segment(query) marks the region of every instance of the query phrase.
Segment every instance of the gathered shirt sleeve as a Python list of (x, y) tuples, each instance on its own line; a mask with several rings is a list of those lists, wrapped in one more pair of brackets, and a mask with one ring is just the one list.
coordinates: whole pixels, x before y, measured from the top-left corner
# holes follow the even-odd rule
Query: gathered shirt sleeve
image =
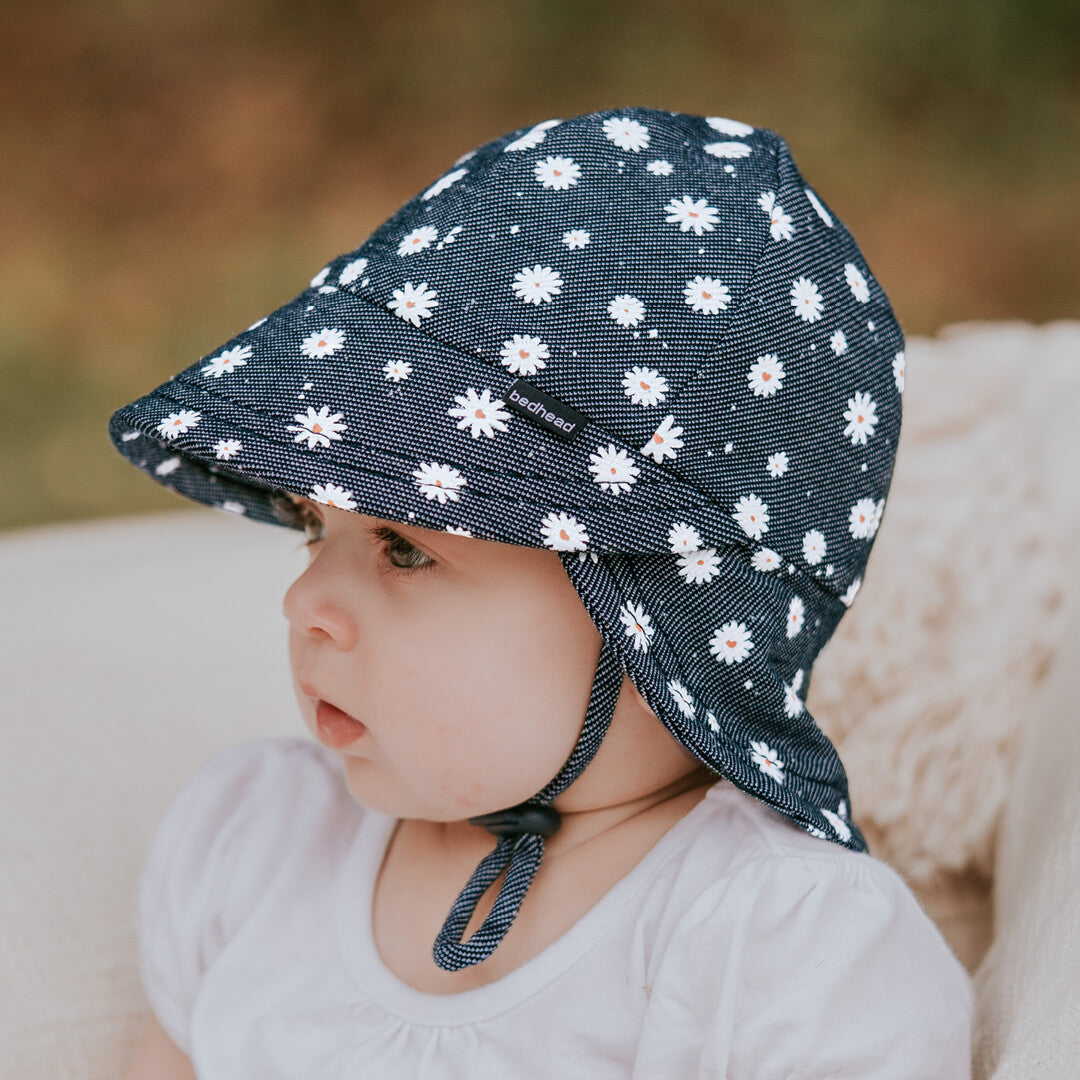
[(145, 994), (162, 1027), (185, 1053), (191, 1056), (191, 1015), (203, 975), (237, 931), (256, 902), (272, 858), (273, 845), (260, 821), (260, 794), (269, 795), (281, 750), (270, 740), (232, 746), (215, 754), (185, 783), (157, 827), (142, 868), (137, 898), (140, 974)]
[[(646, 1029), (633, 1075), (742, 1080), (970, 1080), (974, 996), (971, 979), (902, 878), (887, 864), (866, 854), (839, 852), (834, 856), (799, 855), (755, 860), (704, 892), (686, 913), (657, 967)], [(686, 1046), (682, 1060), (672, 1049)]]

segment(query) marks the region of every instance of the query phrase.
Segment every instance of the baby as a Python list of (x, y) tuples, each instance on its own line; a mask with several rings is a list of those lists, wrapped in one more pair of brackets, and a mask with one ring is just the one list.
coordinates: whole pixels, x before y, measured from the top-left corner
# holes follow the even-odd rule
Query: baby
[(308, 565), (284, 595), (294, 689), (311, 738), (262, 739), (214, 754), (185, 786), (158, 827), (140, 881), (141, 972), (153, 1014), (128, 1078), (732, 1078), (967, 1078), (974, 998), (969, 978), (899, 875), (867, 851), (837, 753), (804, 706), (813, 661), (856, 596), (884, 509), (900, 433), (904, 335), (849, 231), (803, 180), (786, 143), (774, 131), (719, 117), (630, 108), (542, 122), (468, 152), (354, 250), (329, 262), (299, 296), (112, 418), (112, 441), (138, 467), (188, 498), (307, 534)]

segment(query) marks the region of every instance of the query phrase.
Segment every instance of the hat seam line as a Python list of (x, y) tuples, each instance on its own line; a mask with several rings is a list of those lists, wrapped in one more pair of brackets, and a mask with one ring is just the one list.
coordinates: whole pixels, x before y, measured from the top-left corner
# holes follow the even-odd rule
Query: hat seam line
[[(219, 467), (190, 448), (177, 445), (159, 436), (154, 429), (154, 420), (139, 417), (130, 421), (164, 450), (179, 454), (216, 475), (224, 475), (243, 485), (248, 478), (229, 469)], [(590, 503), (562, 502), (555, 504), (537, 501), (528, 497), (503, 498), (495, 494), (474, 488), (468, 493), (489, 502), (518, 506), (525, 505), (556, 512), (561, 509), (584, 511), (605, 507), (603, 499)], [(408, 481), (403, 477), (365, 466), (351, 464), (341, 469), (339, 473), (351, 473), (364, 474), (408, 485)], [(295, 443), (283, 441), (279, 442), (269, 440), (255, 429), (237, 425), (238, 429), (276, 447), (292, 448)], [(669, 505), (665, 503), (655, 509), (676, 511), (712, 508), (707, 504), (679, 504)], [(481, 470), (485, 477), (497, 475), (487, 470)], [(551, 481), (546, 477), (530, 477), (534, 479)], [(274, 480), (275, 487), (288, 491)], [(144, 424), (151, 425), (144, 429), (139, 426)], [(519, 474), (529, 479), (529, 474)], [(732, 543), (727, 546), (739, 546)]]

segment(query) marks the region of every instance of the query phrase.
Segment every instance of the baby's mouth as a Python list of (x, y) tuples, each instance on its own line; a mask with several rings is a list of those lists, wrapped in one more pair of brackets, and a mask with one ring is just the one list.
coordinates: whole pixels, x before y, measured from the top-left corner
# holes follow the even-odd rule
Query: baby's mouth
[(339, 750), (346, 748), (364, 736), (368, 732), (365, 725), (340, 709), (325, 700), (319, 699), (316, 708), (316, 726), (318, 737), (322, 743), (332, 749)]

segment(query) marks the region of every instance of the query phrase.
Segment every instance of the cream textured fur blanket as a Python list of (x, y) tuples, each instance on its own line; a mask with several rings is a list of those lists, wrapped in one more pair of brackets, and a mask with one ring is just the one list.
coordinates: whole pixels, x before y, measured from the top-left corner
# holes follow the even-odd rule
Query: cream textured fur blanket
[(930, 886), (946, 871), (970, 871), (990, 879), (996, 828), (1009, 787), (1018, 716), (1047, 671), (1062, 634), (1066, 593), (1080, 591), (1071, 561), (1080, 551), (1080, 485), (1075, 470), (1080, 451), (1080, 322), (1058, 322), (1037, 329), (1022, 323), (970, 323), (947, 327), (934, 339), (908, 341), (903, 423), (892, 486), (861, 590), (814, 667), (807, 703), (818, 724), (835, 740), (849, 775), (853, 816), (866, 831), (872, 853), (895, 865), (913, 886)]
[[(1075, 1075), (1080, 1014), (1075, 985), (1080, 962), (1080, 814), (1075, 777), (1080, 768), (1080, 726), (1070, 676), (1080, 659), (1080, 588), (1071, 565), (1080, 537), (1080, 486), (1073, 475), (1080, 454), (1080, 321), (1035, 327), (1018, 323), (964, 324), (908, 343), (903, 429), (894, 478), (864, 585), (813, 670), (807, 705), (838, 746), (850, 778), (852, 809), (875, 853), (905, 875), (962, 960), (977, 977), (976, 1078), (1059, 1080)], [(0, 540), (0, 697), (5, 739), (0, 780), (0, 1080), (119, 1077), (148, 1014), (138, 981), (134, 886), (154, 827), (183, 782), (212, 752), (238, 741), (301, 731), (289, 685), (281, 596), (305, 562), (296, 536), (177, 501), (177, 513), (20, 531)], [(991, 926), (990, 885), (996, 872), (997, 906)], [(1015, 772), (1017, 750), (1026, 751), (1024, 770)], [(1008, 844), (996, 843), (1001, 821)]]

